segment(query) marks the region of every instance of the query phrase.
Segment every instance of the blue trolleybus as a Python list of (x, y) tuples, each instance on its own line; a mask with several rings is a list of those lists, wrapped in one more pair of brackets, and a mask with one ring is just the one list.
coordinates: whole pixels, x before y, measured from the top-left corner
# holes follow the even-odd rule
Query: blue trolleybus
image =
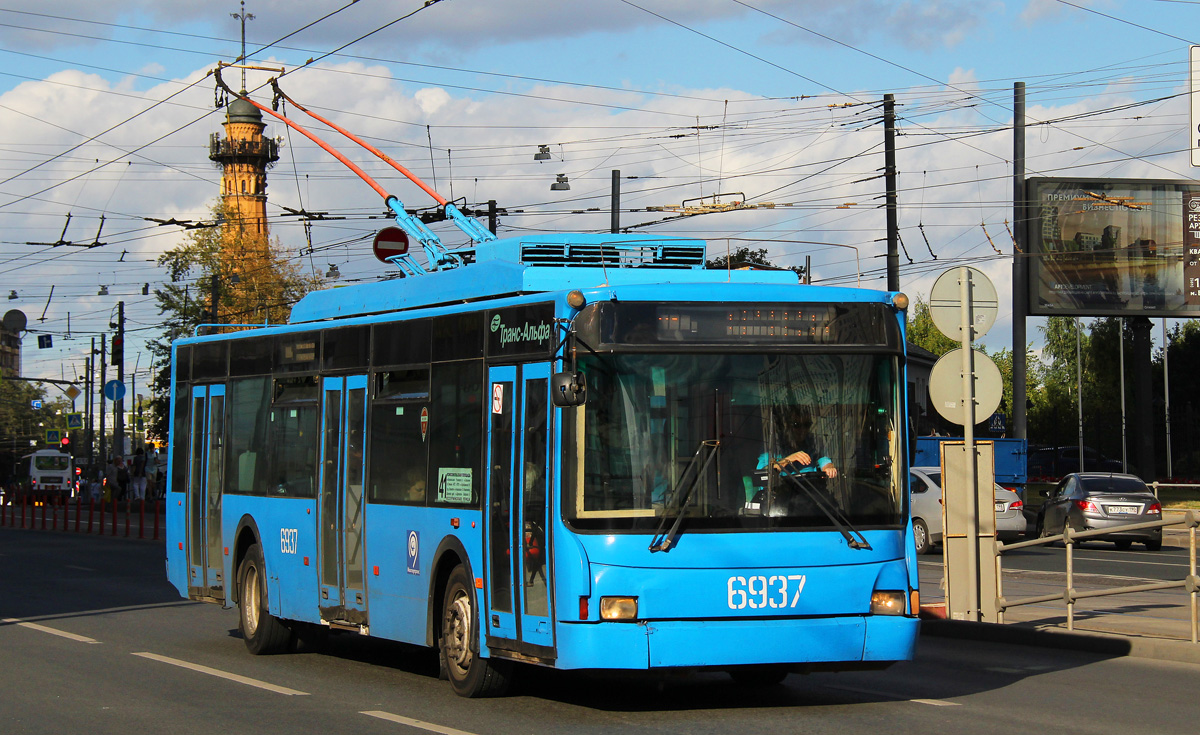
[[(706, 269), (703, 240), (568, 233), (499, 239), (483, 236), (434, 270), (402, 262), (404, 278), (311, 293), (295, 306), (288, 324), (184, 339), (174, 344), (167, 570), (181, 596), (240, 608), (240, 630), (253, 654), (280, 652), (305, 632), (347, 631), (436, 648), (453, 689), (466, 697), (501, 693), (518, 663), (566, 669), (717, 668), (743, 681), (775, 682), (792, 671), (880, 668), (912, 656), (918, 631), (917, 567), (907, 510), (903, 294), (802, 285), (792, 271)], [(402, 225), (404, 208), (388, 197)]]

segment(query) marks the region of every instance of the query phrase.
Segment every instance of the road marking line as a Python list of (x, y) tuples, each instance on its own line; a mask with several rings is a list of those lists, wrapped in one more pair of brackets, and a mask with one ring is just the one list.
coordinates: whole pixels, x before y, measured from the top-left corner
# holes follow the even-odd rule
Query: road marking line
[(81, 566), (71, 565), (65, 565), (65, 568), (83, 571), (88, 572), (92, 572), (97, 571), (94, 569)]
[(272, 684), (255, 679), (227, 672), (201, 665), (148, 652), (136, 652), (132, 655), (169, 664), (201, 673), (270, 691), (281, 694), (292, 696), (307, 696), (309, 693)]
[(884, 697), (909, 702), (941, 707), (948, 706), (962, 706), (958, 703), (935, 699), (910, 699), (898, 694), (883, 691), (841, 686), (823, 685), (829, 689), (838, 690), (862, 694), (879, 697)]
[(361, 714), (423, 730), (436, 733), (443, 735), (473, 735), (469, 732), (409, 718), (382, 711), (362, 711)]
[(7, 624), (12, 624), (65, 638), (79, 642), (91, 644), (100, 644), (100, 641), (84, 636), (71, 633), (34, 623), (22, 621), (18, 619), (6, 618), (0, 621)]

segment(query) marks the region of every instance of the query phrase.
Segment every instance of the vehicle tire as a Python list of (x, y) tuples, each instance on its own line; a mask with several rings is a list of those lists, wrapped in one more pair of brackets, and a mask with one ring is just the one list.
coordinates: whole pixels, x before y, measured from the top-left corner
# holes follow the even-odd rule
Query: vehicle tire
[(1149, 541), (1145, 542), (1145, 546), (1148, 551), (1157, 551), (1161, 550), (1162, 544), (1161, 539), (1156, 541)]
[(1115, 546), (1118, 550), (1127, 550), (1131, 548), (1133, 542), (1128, 540), (1121, 540), (1119, 541), (1115, 541), (1113, 542)]
[(447, 582), (443, 604), (439, 645), (442, 665), (452, 688), (457, 695), (472, 698), (504, 695), (510, 683), (512, 662), (479, 657), (475, 628), (477, 619), (472, 583), (462, 565), (452, 571)]
[(913, 534), (917, 554), (922, 555), (930, 553), (932, 546), (927, 525), (922, 519), (913, 518)]
[(789, 671), (788, 666), (781, 664), (760, 664), (734, 667), (728, 670), (730, 676), (737, 685), (758, 688), (762, 688), (780, 685), (788, 675)]
[[(1046, 526), (1044, 518), (1039, 518), (1038, 523), (1038, 529), (1037, 534), (1038, 538), (1047, 538), (1054, 535)], [(1045, 544), (1046, 547), (1054, 547), (1060, 545), (1062, 542), (1051, 543)]]
[(249, 651), (256, 656), (285, 652), (291, 643), (292, 631), (279, 619), (269, 613), (268, 606), (267, 582), (263, 554), (258, 544), (254, 544), (247, 551), (238, 571), (239, 630)]

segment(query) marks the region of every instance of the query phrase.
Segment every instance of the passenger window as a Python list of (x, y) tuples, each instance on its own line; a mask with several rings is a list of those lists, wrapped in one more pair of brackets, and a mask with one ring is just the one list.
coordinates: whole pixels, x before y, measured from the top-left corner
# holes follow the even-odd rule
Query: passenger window
[(331, 330), (324, 333), (322, 355), (323, 368), (327, 370), (358, 369), (365, 370), (368, 363), (370, 331), (367, 326)]
[(483, 360), (434, 365), (428, 431), (430, 500), (432, 504), (479, 507), (481, 482), (480, 474), (483, 434), (484, 407), (482, 398), (483, 384)]
[(429, 367), (419, 367), (375, 373), (375, 389), (371, 421), (371, 458), (368, 483), (371, 502), (423, 505), (427, 499), (427, 476), (429, 404)]
[(315, 478), (317, 474), (317, 440), (319, 421), (319, 393), (315, 376), (276, 379), (271, 412), (271, 442), (270, 475), (268, 490), (269, 494), (302, 497), (315, 497)]
[(268, 377), (242, 379), (230, 382), (228, 388), (230, 415), (227, 426), (228, 440), (227, 466), (225, 476), (227, 481), (226, 490), (232, 493), (255, 494), (267, 494), (269, 471), (268, 472), (271, 393), (272, 382)]

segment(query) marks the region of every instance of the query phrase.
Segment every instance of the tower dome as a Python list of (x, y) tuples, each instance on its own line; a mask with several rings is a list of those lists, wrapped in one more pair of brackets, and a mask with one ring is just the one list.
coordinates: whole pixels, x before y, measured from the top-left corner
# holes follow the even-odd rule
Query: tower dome
[(241, 123), (262, 124), (263, 120), (261, 111), (248, 101), (239, 96), (227, 105), (227, 123)]

